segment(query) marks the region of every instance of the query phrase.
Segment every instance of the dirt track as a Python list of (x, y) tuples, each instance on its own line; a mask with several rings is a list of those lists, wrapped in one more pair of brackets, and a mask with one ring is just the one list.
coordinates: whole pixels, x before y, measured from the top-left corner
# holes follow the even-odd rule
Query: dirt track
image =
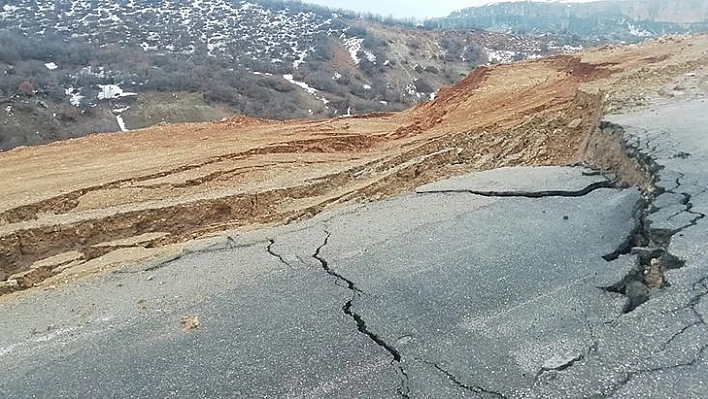
[(339, 204), (386, 197), (443, 177), (478, 170), (517, 165), (561, 165), (583, 161), (582, 145), (598, 123), (605, 103), (614, 108), (639, 105), (642, 96), (654, 95), (678, 78), (707, 64), (708, 36), (665, 40), (627, 48), (605, 48), (573, 57), (567, 56), (474, 70), (460, 85), (442, 91), (435, 100), (402, 113), (316, 121), (275, 122), (238, 117), (215, 123), (164, 125), (129, 133), (103, 134), (0, 154), (0, 282), (0, 294), (40, 285), (45, 287), (114, 266), (177, 250), (179, 243), (230, 229), (282, 223), (312, 215)]

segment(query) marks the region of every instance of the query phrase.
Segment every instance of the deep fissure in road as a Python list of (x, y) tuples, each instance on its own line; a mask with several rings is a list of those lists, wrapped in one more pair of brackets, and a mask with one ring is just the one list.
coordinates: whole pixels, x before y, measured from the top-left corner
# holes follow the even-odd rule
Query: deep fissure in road
[[(623, 255), (636, 255), (636, 267), (620, 281), (610, 287), (601, 287), (607, 291), (626, 295), (628, 301), (623, 311), (627, 314), (649, 300), (653, 290), (666, 288), (670, 285), (665, 276), (665, 271), (681, 268), (685, 265), (685, 261), (670, 253), (668, 249), (674, 235), (696, 224), (698, 220), (707, 216), (692, 210), (691, 195), (680, 191), (683, 175), (679, 174), (673, 183), (675, 188), (667, 188), (658, 184), (661, 180), (660, 172), (664, 169), (650, 154), (651, 148), (648, 142), (643, 143), (639, 137), (632, 136), (621, 126), (608, 122), (601, 122), (597, 129), (600, 134), (609, 136), (621, 141), (624, 152), (623, 156), (635, 161), (640, 166), (648, 181), (648, 187), (642, 187), (644, 198), (635, 216), (638, 224), (625, 241), (621, 243), (615, 251), (602, 257), (609, 262), (615, 261)], [(652, 227), (651, 215), (659, 211), (663, 206), (657, 206), (655, 200), (661, 194), (670, 194), (684, 197), (679, 203), (684, 208), (671, 217), (686, 213), (694, 216), (692, 220), (683, 226), (674, 229), (656, 228)], [(622, 168), (618, 168), (617, 172), (620, 179), (623, 172)], [(691, 156), (682, 152), (680, 156)]]
[(335, 278), (338, 283), (344, 283), (345, 287), (352, 291), (352, 298), (343, 305), (342, 310), (346, 315), (354, 320), (357, 326), (357, 330), (361, 333), (365, 335), (378, 346), (387, 351), (392, 356), (392, 364), (395, 365), (400, 376), (400, 384), (396, 392), (402, 397), (409, 398), (410, 390), (408, 386), (408, 377), (406, 372), (401, 363), (402, 357), (399, 351), (392, 345), (388, 343), (382, 338), (368, 329), (366, 322), (361, 315), (357, 313), (352, 309), (354, 300), (364, 292), (356, 287), (355, 283), (333, 270), (326, 259), (321, 256), (321, 252), (328, 243), (331, 236), (330, 231), (325, 231), (326, 235), (323, 244), (318, 247), (312, 257), (319, 262), (324, 271)]
[(471, 194), (486, 197), (517, 198), (526, 198), (533, 199), (555, 197), (561, 197), (574, 198), (586, 196), (594, 191), (601, 189), (614, 188), (618, 188), (615, 181), (608, 179), (608, 180), (593, 183), (580, 190), (556, 190), (534, 191), (490, 191), (459, 189), (424, 191), (418, 194), (460, 194), (458, 193)]

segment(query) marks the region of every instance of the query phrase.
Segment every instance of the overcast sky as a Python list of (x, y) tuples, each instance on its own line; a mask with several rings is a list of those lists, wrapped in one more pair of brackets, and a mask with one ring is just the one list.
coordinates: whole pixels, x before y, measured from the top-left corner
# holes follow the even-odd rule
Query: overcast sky
[(475, 4), (488, 2), (490, 0), (380, 0), (302, 0), (308, 2), (335, 8), (340, 8), (358, 11), (365, 11), (386, 16), (393, 15), (396, 17), (408, 17), (412, 16), (420, 19), (444, 16), (455, 10), (475, 5)]

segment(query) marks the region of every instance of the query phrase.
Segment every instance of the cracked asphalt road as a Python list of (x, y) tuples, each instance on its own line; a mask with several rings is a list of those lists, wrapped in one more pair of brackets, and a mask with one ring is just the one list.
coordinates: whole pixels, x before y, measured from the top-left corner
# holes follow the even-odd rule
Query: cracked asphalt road
[[(521, 168), (490, 171), (421, 187), (416, 192), (386, 201), (360, 205), (287, 226), (201, 242), (189, 252), (169, 261), (147, 264), (1, 304), (0, 347), (0, 392), (6, 397), (170, 397), (439, 398), (708, 397), (706, 353), (708, 334), (704, 319), (708, 306), (707, 224), (703, 215), (708, 213), (708, 156), (706, 102), (696, 100), (609, 118), (623, 127), (630, 144), (660, 165), (656, 195), (645, 214), (639, 190), (617, 188), (604, 177), (580, 168)], [(641, 225), (651, 237), (665, 237), (664, 250), (686, 262), (679, 268), (665, 270), (666, 288), (647, 290), (648, 300), (627, 314), (627, 290), (609, 290), (637, 271), (641, 256), (617, 252)], [(188, 332), (180, 327), (181, 316), (199, 316), (200, 327)]]

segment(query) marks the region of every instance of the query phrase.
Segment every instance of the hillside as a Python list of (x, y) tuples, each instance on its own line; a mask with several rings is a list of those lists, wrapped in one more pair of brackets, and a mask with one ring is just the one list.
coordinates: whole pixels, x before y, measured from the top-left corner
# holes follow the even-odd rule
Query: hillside
[(476, 69), (456, 86), (441, 91), (435, 99), (404, 111), (316, 121), (298, 120), (285, 122), (236, 116), (222, 121), (191, 124), (165, 124), (132, 132), (96, 135), (34, 147), (17, 149), (0, 154), (0, 173), (4, 183), (0, 189), (0, 281), (0, 293), (18, 291), (38, 285), (46, 288), (127, 262), (178, 253), (182, 243), (232, 229), (246, 229), (305, 218), (342, 204), (388, 197), (440, 178), (477, 170), (519, 165), (563, 165), (578, 162), (605, 162), (612, 151), (584, 152), (606, 104), (616, 109), (641, 105), (642, 98), (708, 93), (708, 36), (653, 40), (639, 46), (609, 47), (572, 56), (561, 56)]
[(400, 111), (416, 103), (432, 98), (440, 87), (452, 85), (476, 66), (562, 52), (566, 43), (546, 37), (528, 37), (478, 31), (438, 31), (402, 27), (359, 19), (355, 15), (302, 4), (268, 0), (241, 1), (231, 0), (35, 0), (1, 0), (0, 13), (0, 150), (82, 136), (90, 132), (127, 131), (166, 122), (217, 120), (235, 114), (274, 119), (317, 119), (359, 113)]
[(585, 2), (557, 1), (490, 1), (482, 6), (468, 8), (452, 13), (449, 17), (427, 22), (429, 26), (448, 28), (457, 28), (472, 27), (507, 32), (526, 33), (530, 32), (574, 35), (594, 40), (599, 43), (622, 41), (635, 42), (648, 37), (653, 37), (668, 34), (704, 32), (708, 30), (708, 0), (601, 0)]

